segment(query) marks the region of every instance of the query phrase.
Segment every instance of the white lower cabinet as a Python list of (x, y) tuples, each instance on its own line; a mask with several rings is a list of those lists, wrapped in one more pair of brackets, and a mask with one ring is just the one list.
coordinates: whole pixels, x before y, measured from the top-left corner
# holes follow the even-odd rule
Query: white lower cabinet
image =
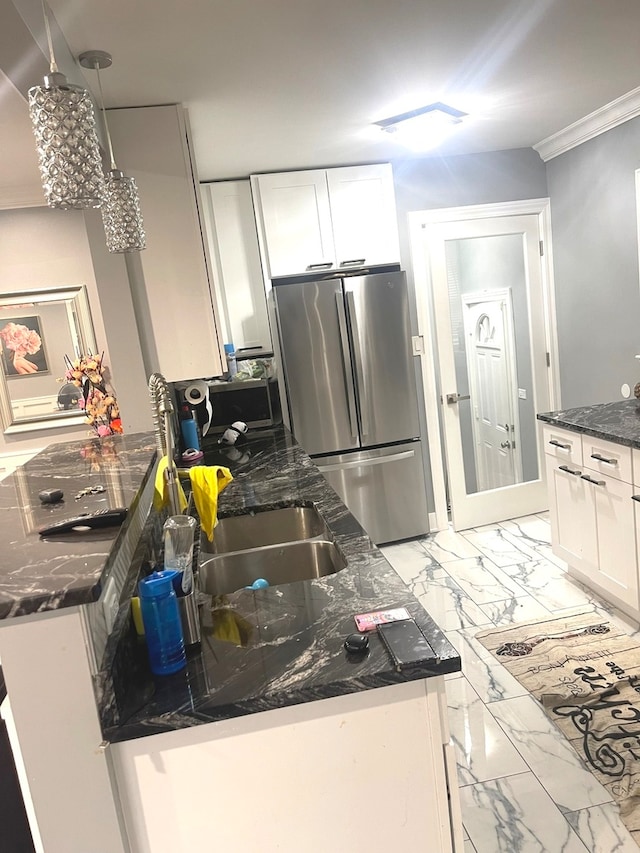
[[(640, 528), (640, 504), (632, 498), (639, 488), (634, 491), (631, 448), (582, 435), (582, 453), (574, 452), (570, 462), (558, 457), (557, 445), (549, 445), (550, 433), (546, 427), (544, 431), (552, 536), (552, 551), (568, 563), (570, 573), (593, 588), (632, 616), (640, 619), (639, 577), (640, 555), (638, 548)], [(575, 447), (577, 434), (554, 429), (553, 440)], [(635, 466), (636, 477), (640, 479), (640, 466)]]
[(195, 850), (228, 850), (267, 853), (326, 853), (330, 851), (368, 853), (386, 839), (395, 850), (428, 851), (432, 853), (463, 853), (463, 838), (454, 761), (444, 742), (448, 737), (443, 677), (436, 677), (264, 712), (110, 745), (110, 755), (132, 853), (190, 853)]

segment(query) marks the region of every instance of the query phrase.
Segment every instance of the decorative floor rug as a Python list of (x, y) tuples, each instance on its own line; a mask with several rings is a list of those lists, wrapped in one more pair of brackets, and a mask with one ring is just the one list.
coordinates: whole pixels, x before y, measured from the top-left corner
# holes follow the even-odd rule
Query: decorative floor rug
[(512, 625), (508, 628), (483, 631), (475, 636), (539, 702), (595, 776), (619, 805), (621, 818), (640, 848), (640, 644), (610, 622), (600, 619), (592, 612), (573, 616)]

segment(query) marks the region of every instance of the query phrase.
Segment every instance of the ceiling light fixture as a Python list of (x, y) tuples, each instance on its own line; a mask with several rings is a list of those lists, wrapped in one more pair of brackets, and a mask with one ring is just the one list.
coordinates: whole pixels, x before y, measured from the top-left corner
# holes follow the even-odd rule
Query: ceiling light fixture
[(387, 133), (394, 135), (397, 141), (415, 150), (427, 150), (434, 147), (444, 140), (468, 114), (441, 102), (436, 102), (374, 123)]
[(100, 207), (104, 183), (100, 146), (97, 136), (93, 106), (89, 93), (84, 89), (68, 82), (64, 74), (59, 72), (55, 58), (45, 0), (41, 0), (50, 59), (50, 74), (44, 76), (44, 86), (33, 86), (28, 92), (29, 110), (34, 132), (44, 193), (49, 208), (82, 209)]
[(138, 189), (134, 178), (128, 177), (117, 167), (114, 156), (112, 142), (108, 126), (100, 75), (100, 69), (110, 67), (112, 63), (112, 56), (105, 51), (91, 50), (79, 54), (78, 61), (82, 66), (96, 70), (100, 99), (100, 104), (109, 151), (110, 163), (110, 170), (106, 176), (101, 209), (108, 251), (112, 253), (121, 253), (144, 250), (146, 246), (146, 239), (140, 206)]

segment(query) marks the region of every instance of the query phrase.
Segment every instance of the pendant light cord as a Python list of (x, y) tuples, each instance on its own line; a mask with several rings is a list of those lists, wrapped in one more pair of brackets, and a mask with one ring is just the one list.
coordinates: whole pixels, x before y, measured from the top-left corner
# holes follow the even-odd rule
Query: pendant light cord
[(50, 25), (47, 13), (45, 0), (42, 0), (42, 8), (49, 51), (50, 63), (50, 70), (52, 74), (58, 72), (58, 67), (55, 59), (53, 47), (53, 43), (51, 34)]
[(105, 105), (104, 104), (104, 98), (100, 75), (100, 67), (97, 61), (94, 64), (97, 77), (100, 100), (100, 108), (102, 113), (105, 129), (108, 144), (111, 167), (112, 170), (117, 169), (113, 151), (112, 141), (107, 121)]

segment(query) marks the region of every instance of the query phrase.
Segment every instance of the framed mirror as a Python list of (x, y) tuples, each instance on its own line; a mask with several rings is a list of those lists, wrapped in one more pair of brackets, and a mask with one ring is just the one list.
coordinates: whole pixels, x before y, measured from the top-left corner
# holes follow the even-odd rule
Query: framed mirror
[(84, 415), (78, 404), (80, 389), (64, 380), (66, 368), (65, 356), (72, 360), (82, 354), (97, 352), (86, 287), (80, 286), (8, 293), (0, 295), (0, 409), (5, 433), (19, 432), (62, 424), (84, 422)]

